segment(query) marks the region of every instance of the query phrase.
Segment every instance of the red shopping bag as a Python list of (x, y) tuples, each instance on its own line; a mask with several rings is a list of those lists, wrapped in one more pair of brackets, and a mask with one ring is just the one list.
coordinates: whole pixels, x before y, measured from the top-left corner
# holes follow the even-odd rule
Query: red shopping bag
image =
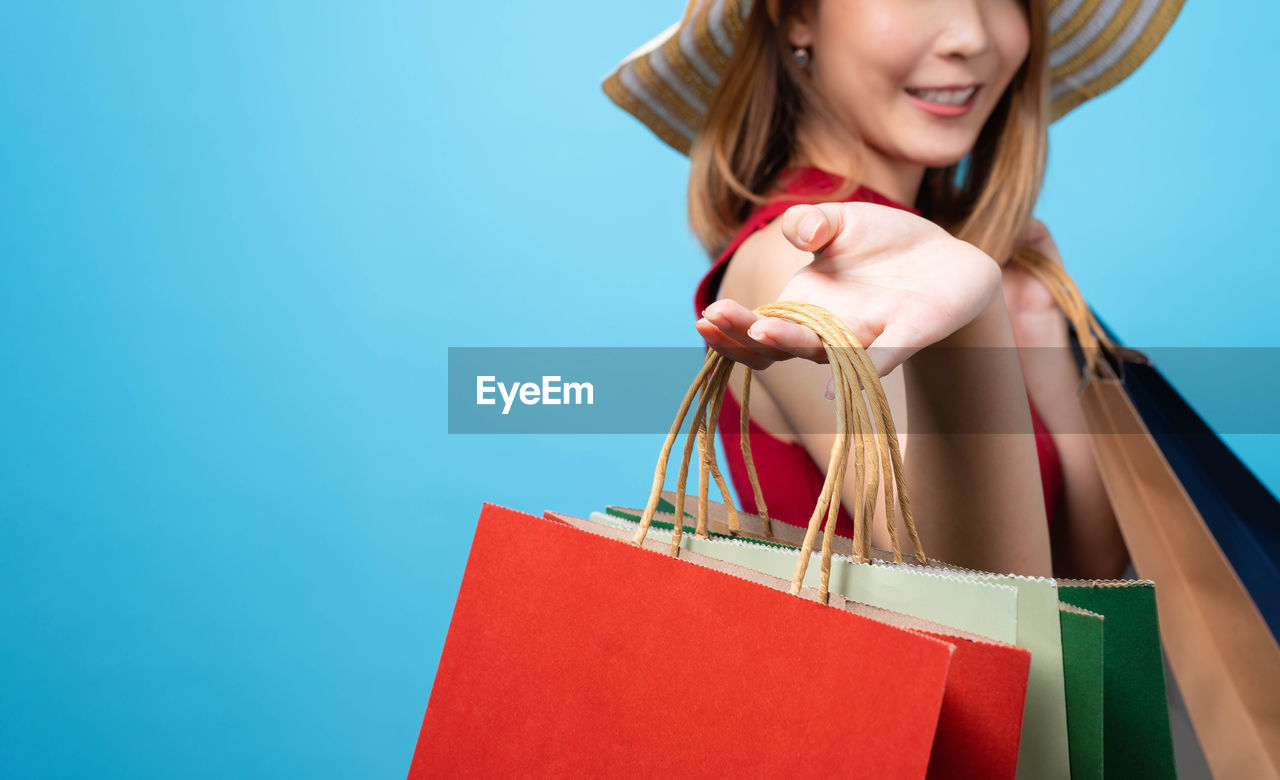
[[(722, 495), (728, 494), (708, 445), (732, 363), (712, 353), (686, 395), (660, 454), (649, 502), (631, 539), (598, 535), (577, 524), (484, 505), (410, 771), (412, 777), (462, 774), (564, 776), (842, 775), (881, 778), (920, 778), (930, 771), (944, 775), (950, 756), (984, 749), (1001, 754), (992, 772), (1008, 774), (1016, 758), (1023, 697), (1029, 660), (1027, 653), (968, 638), (947, 641), (857, 613), (858, 606), (829, 590), (835, 521), (846, 464), (850, 463), (867, 500), (855, 502), (855, 558), (868, 560), (870, 530), (878, 484), (885, 487), (886, 510), (897, 504), (920, 563), (926, 563), (902, 489), (901, 460), (883, 389), (867, 356), (842, 322), (818, 307), (781, 301), (756, 310), (811, 326), (827, 346), (836, 386), (837, 445), (789, 584), (763, 581), (764, 573), (699, 565), (680, 553), (683, 522), (675, 522), (665, 554), (645, 547), (672, 447), (694, 398), (701, 395), (680, 462), (675, 517), (681, 517), (687, 471), (695, 439), (700, 443), (700, 486), (714, 476)], [(955, 731), (936, 744), (943, 753), (932, 765), (940, 712), (946, 711), (958, 727), (982, 723), (995, 709), (1011, 728), (990, 732), (999, 748)], [(816, 590), (804, 586), (806, 570), (822, 517), (827, 519)], [(955, 696), (944, 700), (951, 668), (956, 669)], [(707, 535), (705, 507), (701, 507), (697, 535)]]
[(497, 776), (789, 776), (837, 773), (854, 777), (915, 778), (925, 777), (954, 645), (559, 523), (486, 503), (482, 510), (410, 770), (410, 777)]
[(954, 630), (943, 628), (925, 633), (955, 644), (928, 773), (929, 778), (988, 780), (1016, 777), (1031, 653), (1023, 648), (958, 636)]
[[(833, 592), (827, 601), (832, 606), (946, 641), (954, 646), (927, 774), (929, 778), (956, 780), (1013, 780), (1017, 769), (1031, 656), (1027, 649), (997, 642), (975, 634), (851, 600)], [(783, 591), (788, 590), (789, 582), (748, 567), (683, 549), (680, 559)], [(630, 539), (629, 530), (549, 511), (544, 515), (619, 541)], [(650, 549), (663, 552), (669, 544), (663, 538), (648, 537), (643, 544)], [(725, 515), (725, 507), (712, 501), (705, 502), (713, 517)], [(734, 725), (743, 741), (752, 738), (751, 724)], [(742, 513), (740, 522), (749, 527), (760, 523), (758, 517)]]

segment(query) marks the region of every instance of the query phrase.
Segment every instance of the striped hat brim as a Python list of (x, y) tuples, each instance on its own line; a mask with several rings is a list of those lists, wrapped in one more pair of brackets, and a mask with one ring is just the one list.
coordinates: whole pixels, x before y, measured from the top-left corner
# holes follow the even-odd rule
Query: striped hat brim
[[(703, 118), (752, 6), (753, 0), (691, 0), (682, 19), (630, 54), (604, 78), (603, 89), (610, 99), (651, 129), (663, 141), (686, 155), (702, 125)], [(1132, 74), (1160, 43), (1180, 11), (1184, 0), (1049, 0), (1049, 24), (1050, 104), (1054, 122), (1085, 101), (1104, 93)]]

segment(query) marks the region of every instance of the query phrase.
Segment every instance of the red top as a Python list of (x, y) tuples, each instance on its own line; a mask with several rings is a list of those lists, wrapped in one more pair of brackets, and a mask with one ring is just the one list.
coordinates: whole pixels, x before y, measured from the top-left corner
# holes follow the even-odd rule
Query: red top
[[(761, 489), (771, 516), (787, 523), (803, 527), (807, 526), (825, 478), (824, 473), (802, 444), (786, 442), (773, 436), (753, 419), (749, 419), (749, 432), (752, 455)], [(800, 201), (780, 198), (755, 209), (699, 284), (694, 299), (696, 317), (717, 298), (717, 293), (730, 259), (745, 239)], [(740, 506), (755, 514), (757, 510), (742, 455), (739, 429), (741, 407), (731, 391), (726, 389), (718, 426), (730, 475)], [(1045, 424), (1032, 403), (1031, 413), (1039, 458), (1047, 514), (1052, 527), (1062, 489), (1063, 477), (1059, 453)], [(785, 193), (811, 195), (834, 191), (840, 182), (839, 177), (816, 168), (791, 169), (795, 176), (784, 189)], [(919, 215), (918, 210), (898, 203), (867, 187), (861, 186), (845, 200), (871, 202), (903, 209)], [(842, 505), (836, 527), (837, 534), (852, 536), (852, 518)]]

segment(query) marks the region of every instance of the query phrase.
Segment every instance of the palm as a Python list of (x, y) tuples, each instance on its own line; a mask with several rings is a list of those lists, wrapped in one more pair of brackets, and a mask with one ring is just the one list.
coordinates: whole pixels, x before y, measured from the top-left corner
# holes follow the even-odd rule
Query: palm
[[(1001, 272), (996, 262), (972, 245), (951, 236), (938, 226), (906, 211), (869, 203), (829, 203), (790, 208), (782, 217), (782, 233), (797, 248), (814, 253), (814, 260), (795, 274), (780, 291), (779, 299), (814, 303), (841, 317), (867, 351), (880, 376), (886, 375), (920, 349), (943, 339), (978, 316), (1000, 288)], [(797, 356), (824, 363), (827, 355), (815, 333), (800, 325), (777, 318), (760, 316), (728, 298), (709, 305), (697, 329), (715, 350), (759, 370), (774, 362)]]
[(1001, 276), (998, 266), (990, 257), (966, 242), (957, 240), (932, 222), (899, 209), (867, 203), (843, 204), (842, 230), (817, 253), (813, 261), (796, 273), (779, 294), (781, 299), (802, 300), (823, 306), (847, 322), (861, 342), (881, 348), (918, 348), (939, 341), (973, 319), (988, 304)]
[[(886, 375), (920, 349), (944, 339), (977, 317), (1001, 290), (1001, 270), (996, 261), (972, 245), (955, 238), (930, 221), (900, 209), (868, 203), (824, 203), (790, 208), (781, 219), (782, 234), (798, 249), (814, 253), (814, 259), (783, 286), (778, 299), (802, 301), (822, 306), (841, 318), (864, 345), (880, 376)], [(827, 361), (821, 342), (811, 330), (783, 319), (759, 316), (731, 299), (720, 299), (707, 308), (697, 330), (713, 348), (731, 358), (757, 369), (797, 356), (818, 362)]]

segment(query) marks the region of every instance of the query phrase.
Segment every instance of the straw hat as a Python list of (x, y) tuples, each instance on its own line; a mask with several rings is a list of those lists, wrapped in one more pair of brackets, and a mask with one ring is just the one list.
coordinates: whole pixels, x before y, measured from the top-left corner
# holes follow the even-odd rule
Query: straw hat
[[(686, 155), (701, 123), (754, 0), (690, 0), (683, 19), (629, 55), (603, 81), (604, 92), (618, 105), (644, 123), (665, 142)], [(1058, 119), (1079, 104), (1110, 89), (1134, 71), (1160, 42), (1182, 7), (1183, 0), (1048, 0), (1049, 13), (1052, 120)]]

